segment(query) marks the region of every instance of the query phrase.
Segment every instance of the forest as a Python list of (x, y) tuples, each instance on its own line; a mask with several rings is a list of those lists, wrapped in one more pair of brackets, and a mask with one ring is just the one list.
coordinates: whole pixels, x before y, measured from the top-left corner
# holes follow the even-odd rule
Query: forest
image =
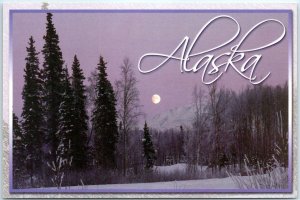
[[(41, 53), (36, 50), (34, 37), (30, 37), (28, 41), (26, 63), (24, 67), (24, 83), (22, 95), (23, 109), (20, 117), (13, 113), (13, 167), (12, 172), (14, 189), (27, 188), (54, 187), (59, 189), (68, 186), (125, 183), (136, 183), (200, 179), (228, 177), (228, 171), (232, 174), (245, 174), (245, 157), (251, 169), (255, 170), (258, 165), (265, 171), (273, 167), (275, 163), (279, 163), (280, 167), (288, 168), (288, 84), (273, 86), (262, 84), (249, 86), (239, 92), (234, 91), (223, 87), (216, 82), (204, 88), (196, 83), (192, 95), (193, 117), (188, 126), (179, 124), (173, 128), (164, 130), (152, 128), (147, 122), (143, 122), (143, 128), (138, 127), (138, 122), (144, 119), (142, 103), (139, 99), (138, 81), (135, 76), (134, 67), (129, 58), (124, 58), (119, 79), (114, 83), (110, 83), (107, 71), (107, 61), (100, 54), (94, 70), (90, 75), (85, 76), (80, 64), (79, 55), (74, 55), (73, 61), (70, 72), (63, 58), (63, 53), (60, 48), (60, 41), (53, 22), (51, 13), (47, 13), (46, 32), (44, 36), (44, 45)], [(186, 165), (186, 171), (166, 173), (156, 170), (156, 166), (169, 166), (182, 163)], [(43, 54), (43, 61), (39, 59), (38, 54)]]

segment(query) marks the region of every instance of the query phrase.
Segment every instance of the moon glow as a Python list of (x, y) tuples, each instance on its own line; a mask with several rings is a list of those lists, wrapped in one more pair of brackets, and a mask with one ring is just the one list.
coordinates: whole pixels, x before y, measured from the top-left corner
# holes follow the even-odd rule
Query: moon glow
[(152, 101), (155, 105), (156, 104), (160, 103), (161, 99), (159, 95), (158, 94), (154, 94), (152, 97)]

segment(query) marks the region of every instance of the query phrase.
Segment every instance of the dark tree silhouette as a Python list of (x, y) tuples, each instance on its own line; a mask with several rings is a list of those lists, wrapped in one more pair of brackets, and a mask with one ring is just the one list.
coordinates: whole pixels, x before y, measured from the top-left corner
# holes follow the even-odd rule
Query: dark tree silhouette
[(156, 159), (156, 155), (152, 141), (148, 126), (147, 127), (147, 123), (145, 121), (144, 128), (144, 134), (143, 143), (144, 157), (146, 161), (145, 166), (146, 169), (151, 169), (153, 166)]
[(45, 41), (42, 52), (44, 56), (43, 71), (44, 87), (44, 91), (43, 104), (45, 108), (44, 111), (46, 122), (46, 132), (47, 142), (52, 155), (54, 155), (57, 148), (59, 142), (57, 136), (56, 138), (56, 133), (58, 129), (59, 116), (59, 107), (62, 101), (63, 90), (64, 88), (62, 84), (63, 80), (63, 65), (64, 63), (61, 50), (59, 46), (59, 38), (53, 23), (51, 13), (47, 13), (46, 35), (43, 37)]
[(43, 142), (42, 140), (44, 136), (42, 129), (43, 120), (42, 111), (41, 101), (42, 95), (42, 86), (41, 75), (39, 67), (38, 52), (37, 54), (34, 44), (35, 42), (32, 36), (29, 41), (29, 47), (27, 47), (27, 53), (26, 62), (24, 79), (25, 81), (23, 89), (22, 96), (24, 102), (22, 111), (22, 115), (23, 121), (22, 126), (24, 133), (24, 143), (26, 147), (26, 167), (29, 174), (31, 178), (31, 186), (33, 186), (33, 175), (38, 174), (41, 169), (42, 165), (42, 160), (43, 156), (42, 149)]
[(116, 150), (116, 145), (118, 138), (117, 116), (116, 107), (116, 101), (114, 92), (112, 86), (110, 82), (107, 78), (106, 67), (106, 63), (101, 55), (97, 69), (98, 71), (97, 79), (96, 92), (96, 98), (95, 107), (92, 118), (94, 131), (95, 154), (95, 158), (98, 163), (98, 165), (106, 169), (111, 169), (116, 168), (116, 160), (115, 156)]
[(88, 124), (87, 126), (88, 117), (85, 106), (86, 104), (85, 86), (84, 86), (83, 82), (85, 78), (76, 55), (75, 54), (72, 69), (72, 86), (74, 98), (74, 114), (73, 118), (74, 124), (74, 131), (71, 136), (71, 153), (73, 156), (73, 169), (83, 169), (87, 164), (87, 157), (88, 153), (87, 148), (87, 136)]
[(13, 188), (20, 188), (25, 186), (22, 183), (25, 177), (26, 172), (25, 165), (26, 152), (25, 151), (24, 139), (20, 125), (20, 123), (18, 118), (13, 112)]
[(58, 129), (56, 133), (56, 136), (59, 142), (60, 148), (58, 148), (59, 152), (56, 149), (56, 152), (58, 152), (60, 157), (64, 159), (67, 158), (71, 157), (73, 152), (67, 151), (67, 147), (73, 144), (72, 138), (76, 130), (75, 128), (74, 113), (75, 111), (73, 103), (74, 102), (73, 93), (70, 82), (67, 68), (66, 68), (62, 71), (64, 71), (63, 88), (62, 102), (60, 104), (59, 110), (59, 114)]

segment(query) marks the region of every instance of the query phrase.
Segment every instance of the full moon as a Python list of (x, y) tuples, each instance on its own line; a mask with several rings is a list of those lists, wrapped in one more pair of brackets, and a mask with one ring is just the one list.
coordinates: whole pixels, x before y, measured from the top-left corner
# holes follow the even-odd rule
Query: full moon
[(159, 95), (158, 94), (154, 94), (152, 97), (152, 101), (155, 105), (156, 104), (160, 103), (161, 99)]

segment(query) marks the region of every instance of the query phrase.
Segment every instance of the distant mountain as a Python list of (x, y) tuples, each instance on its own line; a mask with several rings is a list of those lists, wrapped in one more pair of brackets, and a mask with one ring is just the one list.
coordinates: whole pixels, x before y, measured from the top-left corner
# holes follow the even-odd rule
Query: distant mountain
[[(162, 113), (160, 113), (156, 115), (151, 119), (147, 119), (148, 127), (153, 128), (160, 130), (171, 129), (171, 128), (175, 129), (181, 127), (179, 126), (187, 127), (191, 127), (194, 116), (195, 108), (193, 105), (188, 105), (186, 106), (174, 108)], [(143, 125), (139, 126), (142, 127), (142, 126)]]

